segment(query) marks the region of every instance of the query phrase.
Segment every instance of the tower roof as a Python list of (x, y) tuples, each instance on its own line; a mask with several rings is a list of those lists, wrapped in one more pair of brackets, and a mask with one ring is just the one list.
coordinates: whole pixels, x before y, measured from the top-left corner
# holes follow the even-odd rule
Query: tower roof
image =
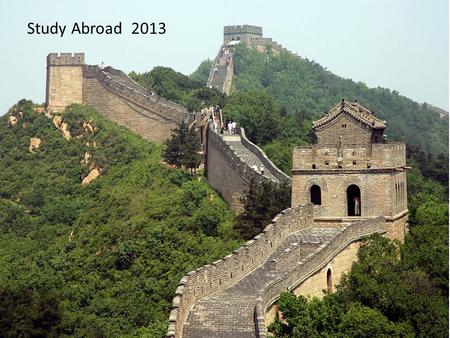
[(386, 129), (386, 123), (375, 116), (373, 112), (356, 102), (348, 102), (343, 99), (342, 101), (329, 110), (325, 116), (318, 120), (313, 122), (313, 128), (316, 130), (326, 125), (342, 114), (347, 114), (356, 120), (366, 125), (371, 128), (376, 129)]

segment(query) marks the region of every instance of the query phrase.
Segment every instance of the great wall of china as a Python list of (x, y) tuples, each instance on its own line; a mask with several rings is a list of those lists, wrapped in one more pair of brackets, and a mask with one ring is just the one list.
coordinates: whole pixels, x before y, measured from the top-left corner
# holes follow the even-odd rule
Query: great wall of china
[[(294, 150), (294, 180), (279, 170), (258, 146), (247, 139), (243, 127), (234, 135), (217, 133), (209, 123), (207, 115), (189, 112), (184, 108), (151, 92), (132, 81), (126, 74), (111, 67), (102, 68), (84, 64), (84, 54), (49, 54), (47, 61), (47, 107), (58, 112), (71, 103), (86, 103), (105, 116), (129, 128), (149, 140), (160, 142), (170, 136), (170, 131), (183, 120), (199, 128), (204, 144), (208, 183), (218, 191), (234, 210), (242, 209), (240, 197), (247, 188), (250, 180), (279, 182), (286, 181), (293, 185), (292, 207), (282, 212), (258, 235), (224, 258), (190, 272), (182, 278), (176, 291), (169, 317), (168, 338), (193, 337), (197, 338), (228, 337), (267, 337), (266, 327), (275, 318), (276, 308), (275, 303), (280, 293), (289, 289), (296, 294), (321, 296), (324, 289), (332, 290), (342, 275), (349, 270), (355, 258), (362, 238), (373, 233), (384, 233), (391, 238), (402, 239), (407, 225), (406, 195), (404, 169), (404, 145), (382, 144), (378, 139), (381, 128), (373, 114), (357, 104), (342, 102), (335, 114), (331, 109), (323, 125), (333, 124), (352, 127), (346, 118), (361, 124), (352, 136), (366, 140), (369, 134), (368, 146), (355, 144), (355, 140), (335, 139), (339, 134), (329, 128), (321, 132), (321, 125), (317, 124), (317, 131), (323, 139), (333, 138), (334, 141), (311, 147), (300, 147)], [(286, 50), (271, 39), (263, 38), (261, 27), (243, 25), (224, 27), (224, 42), (213, 62), (206, 85), (228, 94), (232, 91), (234, 71), (232, 53), (224, 53), (224, 47), (231, 42), (242, 43), (260, 50), (268, 46), (279, 53)], [(348, 189), (356, 185), (362, 189), (357, 196), (362, 204), (359, 211), (350, 214)], [(319, 186), (319, 203), (313, 199), (312, 186)], [(370, 195), (374, 185), (382, 185), (373, 199)], [(331, 192), (347, 190), (347, 203), (345, 197)], [(341, 175), (343, 180), (336, 185), (334, 175)], [(320, 188), (324, 195), (322, 205)]]

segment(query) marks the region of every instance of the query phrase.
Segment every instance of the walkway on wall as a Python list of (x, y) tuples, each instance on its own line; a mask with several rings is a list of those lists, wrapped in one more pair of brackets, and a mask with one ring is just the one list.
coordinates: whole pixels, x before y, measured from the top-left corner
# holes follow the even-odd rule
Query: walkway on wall
[(261, 169), (263, 168), (263, 175), (274, 181), (278, 183), (279, 181), (264, 165), (258, 156), (257, 156), (242, 143), (242, 139), (240, 135), (236, 134), (234, 135), (224, 135), (223, 139), (229, 146), (239, 157), (259, 174), (261, 173)]
[(233, 70), (233, 64), (232, 55), (228, 48), (225, 45), (220, 48), (219, 52), (213, 62), (209, 75), (207, 82), (207, 87), (214, 88), (229, 95), (230, 90), (230, 86), (227, 86), (227, 81), (231, 81)]
[(345, 228), (325, 228), (311, 227), (290, 235), (261, 266), (229, 288), (204, 298), (193, 306), (183, 327), (183, 338), (243, 338), (258, 337), (255, 331), (254, 311), (259, 292), (267, 285), (284, 278), (291, 273), (293, 269), (297, 267), (300, 260), (318, 252), (323, 249), (323, 244), (332, 242)]
[[(226, 130), (224, 135), (217, 134), (226, 145), (242, 163), (241, 168), (234, 168), (238, 175), (248, 182), (250, 177), (255, 177), (259, 182), (262, 179), (268, 179), (274, 182), (279, 183), (283, 181), (291, 182), (291, 178), (275, 166), (260, 148), (247, 139), (244, 128), (238, 128), (236, 135), (229, 135)], [(233, 75), (233, 65), (232, 50), (226, 45), (222, 45), (212, 64), (207, 82), (207, 87), (214, 87), (224, 93), (228, 94)]]

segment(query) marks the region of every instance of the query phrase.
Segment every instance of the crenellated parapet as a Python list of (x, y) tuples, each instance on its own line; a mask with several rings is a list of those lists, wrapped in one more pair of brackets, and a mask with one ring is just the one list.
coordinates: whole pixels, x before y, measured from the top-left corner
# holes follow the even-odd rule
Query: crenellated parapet
[(230, 34), (245, 33), (249, 33), (257, 35), (262, 35), (262, 27), (258, 26), (250, 25), (232, 25), (230, 26), (224, 26), (224, 34)]
[(223, 32), (224, 39), (224, 43), (231, 41), (238, 41), (247, 42), (258, 39), (262, 38), (262, 27), (249, 25), (235, 25), (233, 26), (224, 26), (224, 34)]
[[(328, 265), (330, 261), (340, 253), (352, 243), (359, 241), (365, 237), (374, 234), (382, 234), (385, 232), (384, 225), (384, 220), (382, 217), (373, 219), (352, 223), (342, 224), (340, 233), (331, 240), (321, 244), (312, 252), (305, 256), (297, 254), (285, 254), (286, 259), (297, 259), (295, 268), (288, 273), (282, 278), (263, 285), (259, 288), (258, 295), (255, 306), (255, 316), (256, 320), (255, 325), (258, 329), (257, 337), (264, 338), (268, 337), (268, 333), (266, 328), (269, 323), (265, 323), (266, 312), (276, 301), (281, 293), (294, 290), (296, 288), (319, 271)], [(283, 265), (287, 262), (279, 262)]]
[(382, 169), (389, 170), (394, 170), (406, 166), (406, 148), (404, 143), (400, 142), (384, 142), (386, 143), (363, 144), (344, 144), (339, 148), (334, 144), (315, 144), (308, 146), (299, 146), (294, 148), (293, 162), (293, 170), (344, 170), (349, 169), (354, 170), (373, 171)]
[[(230, 330), (242, 314), (238, 308), (242, 291), (248, 298), (247, 311), (253, 311), (252, 322), (246, 322), (247, 328), (242, 330), (254, 331), (256, 337), (267, 337), (266, 322), (266, 313), (274, 304), (282, 292), (293, 290), (326, 267), (351, 244), (359, 241), (366, 236), (376, 233), (384, 233), (384, 218), (373, 219), (352, 223), (341, 224), (338, 228), (332, 228), (321, 230), (315, 224), (312, 204), (288, 209), (279, 214), (263, 231), (231, 254), (217, 261), (190, 272), (182, 278), (173, 301), (169, 321), (167, 338), (181, 338), (184, 333), (183, 329), (199, 333), (201, 328), (207, 336), (210, 325), (210, 311), (214, 311), (216, 319), (222, 317), (220, 330)], [(235, 301), (236, 316), (233, 316), (229, 311)], [(205, 306), (217, 305), (209, 311)], [(222, 311), (217, 302), (224, 302)], [(232, 330), (237, 338), (240, 332)], [(194, 318), (201, 318), (201, 323), (196, 322)], [(321, 236), (320, 232), (329, 233)]]
[(75, 54), (69, 53), (50, 53), (47, 57), (47, 66), (80, 66), (85, 64), (85, 58), (84, 53), (73, 53)]
[(194, 303), (207, 296), (230, 287), (266, 261), (268, 258), (285, 239), (290, 235), (295, 232), (308, 227), (313, 223), (313, 214), (312, 205), (306, 205), (291, 209), (287, 209), (278, 214), (266, 228), (259, 234), (229, 255), (219, 260), (190, 272), (181, 279), (179, 286), (176, 291), (173, 301), (169, 319), (169, 326), (167, 336), (171, 338), (177, 337), (181, 337), (184, 323), (191, 308)]
[[(278, 180), (274, 177), (263, 174), (259, 171), (259, 166), (256, 170), (245, 158), (245, 157), (237, 153), (236, 149), (231, 142), (227, 142), (227, 135), (221, 135), (211, 130), (210, 130), (208, 138), (208, 147), (216, 150), (225, 158), (228, 165), (232, 168), (234, 172), (242, 178), (248, 183), (253, 179), (257, 182), (267, 181), (278, 182)], [(277, 172), (275, 173), (281, 178), (289, 180), (290, 178)], [(256, 146), (247, 139), (246, 141), (256, 147)], [(263, 158), (262, 154), (259, 155)]]
[(134, 82), (124, 73), (111, 67), (108, 67), (104, 69), (94, 65), (87, 65), (83, 67), (83, 76), (86, 78), (95, 78), (107, 89), (126, 100), (129, 100), (138, 105), (165, 119), (172, 121), (178, 124), (183, 121), (188, 121), (193, 118), (193, 114), (190, 114), (188, 110), (180, 105), (165, 99), (157, 94), (146, 89)]
[(111, 67), (100, 67), (96, 65), (86, 65), (83, 53), (50, 53), (47, 57), (47, 73), (46, 104), (49, 110), (61, 112), (70, 104), (88, 104), (103, 115), (120, 124), (129, 128), (143, 137), (156, 142), (162, 142), (171, 135), (171, 130), (183, 121), (189, 122), (193, 120), (195, 113), (189, 111), (180, 105), (164, 98), (136, 83), (124, 73)]
[(250, 141), (246, 136), (244, 127), (237, 130), (241, 137), (242, 144), (260, 159), (264, 166), (279, 182), (286, 181), (291, 182), (292, 179), (278, 168), (268, 157), (262, 149), (255, 144)]

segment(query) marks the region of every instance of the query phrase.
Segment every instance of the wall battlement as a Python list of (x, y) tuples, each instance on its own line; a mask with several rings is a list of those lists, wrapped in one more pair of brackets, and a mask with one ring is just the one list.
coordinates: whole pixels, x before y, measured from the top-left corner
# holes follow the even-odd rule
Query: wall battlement
[(224, 29), (223, 39), (224, 43), (234, 40), (238, 41), (247, 42), (260, 39), (262, 38), (262, 27), (255, 26), (249, 25), (237, 25), (235, 26), (225, 26)]
[(393, 169), (406, 166), (406, 149), (404, 143), (398, 142), (389, 142), (387, 143), (379, 143), (367, 145), (361, 144), (347, 144), (343, 145), (340, 151), (336, 144), (322, 145), (316, 144), (309, 146), (299, 146), (294, 148), (294, 157), (293, 170), (326, 170), (342, 168), (343, 169)]
[(255, 297), (249, 301), (255, 310), (254, 322), (252, 326), (256, 332), (256, 337), (267, 337), (265, 318), (266, 312), (274, 303), (283, 291), (294, 289), (325, 266), (351, 243), (371, 234), (384, 232), (383, 225), (385, 221), (381, 218), (368, 220), (350, 224), (343, 224), (337, 231), (338, 235), (320, 244), (300, 244), (299, 248), (311, 247), (313, 251), (307, 250), (303, 254), (301, 250), (287, 250), (279, 256), (277, 262), (267, 261), (290, 236), (309, 230), (314, 224), (314, 217), (312, 203), (301, 206), (287, 209), (278, 214), (264, 230), (237, 250), (221, 259), (192, 271), (182, 278), (176, 291), (169, 319), (168, 338), (180, 338), (183, 334), (183, 327), (193, 306), (205, 298), (231, 288), (264, 264), (279, 264), (280, 267), (287, 266), (292, 267), (283, 275), (279, 276), (270, 282), (254, 285), (256, 293)]
[(262, 31), (262, 27), (258, 26), (250, 25), (232, 25), (228, 26), (224, 26), (224, 34), (231, 34), (244, 33), (248, 33), (262, 36), (263, 32)]
[(238, 132), (241, 136), (241, 141), (243, 145), (259, 158), (264, 165), (265, 169), (267, 169), (279, 182), (284, 181), (291, 182), (291, 178), (283, 172), (277, 167), (275, 165), (268, 157), (263, 150), (249, 140), (246, 136), (244, 128), (238, 128)]
[(192, 305), (201, 298), (229, 287), (241, 279), (262, 264), (289, 235), (312, 224), (313, 214), (312, 205), (299, 206), (293, 209), (287, 209), (278, 214), (268, 226), (259, 234), (229, 255), (219, 260), (187, 273), (181, 280), (172, 304), (172, 308), (169, 319), (168, 337), (181, 337), (182, 328)]
[(59, 53), (61, 54), (55, 53), (50, 53), (47, 57), (47, 65), (56, 66), (80, 66), (85, 64), (85, 57), (84, 53)]
[(47, 57), (47, 71), (46, 104), (50, 110), (62, 112), (68, 105), (75, 103), (86, 103), (105, 116), (120, 124), (129, 128), (143, 137), (153, 141), (162, 142), (171, 135), (171, 131), (182, 121), (191, 121), (195, 113), (190, 112), (185, 108), (150, 91), (136, 83), (124, 73), (111, 67), (100, 68), (99, 66), (85, 64), (84, 53), (50, 53)]
[[(221, 135), (215, 132), (211, 129), (208, 130), (208, 154), (207, 158), (208, 178), (208, 183), (217, 190), (233, 209), (238, 211), (242, 210), (242, 197), (249, 186), (249, 182), (253, 179), (258, 183), (270, 181), (274, 183), (279, 183), (284, 181), (291, 182), (291, 178), (285, 174), (275, 166), (261, 149), (246, 138), (244, 129), (239, 127), (238, 135), (232, 135), (233, 141), (228, 140), (229, 135)], [(264, 168), (264, 175), (259, 171), (262, 164)]]

